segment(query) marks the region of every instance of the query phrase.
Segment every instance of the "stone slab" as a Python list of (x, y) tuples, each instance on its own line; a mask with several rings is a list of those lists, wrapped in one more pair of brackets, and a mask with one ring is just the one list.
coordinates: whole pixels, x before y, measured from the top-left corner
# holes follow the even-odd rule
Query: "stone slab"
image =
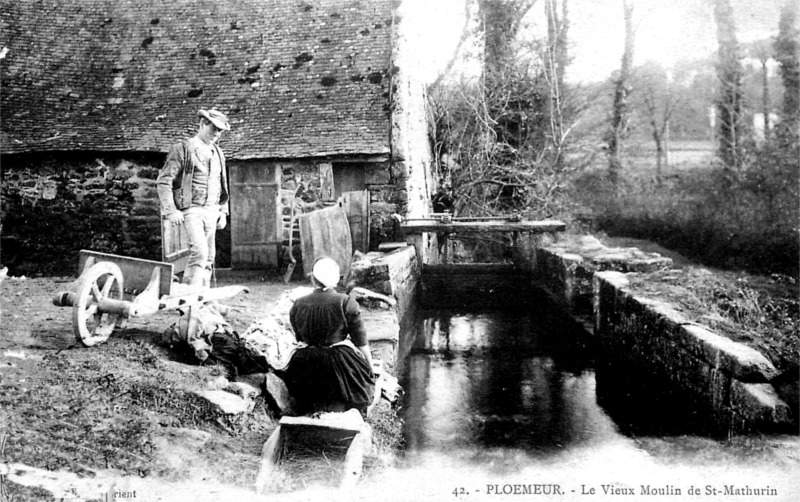
[(687, 334), (685, 340), (690, 351), (699, 354), (714, 367), (726, 372), (742, 382), (755, 383), (764, 383), (777, 376), (778, 372), (769, 360), (761, 353), (750, 347), (714, 333), (702, 326), (694, 324), (681, 325), (681, 329)]
[(759, 422), (779, 426), (787, 426), (792, 424), (791, 412), (789, 406), (779, 398), (772, 385), (764, 383), (745, 383), (734, 380), (731, 386), (731, 407), (748, 422)]

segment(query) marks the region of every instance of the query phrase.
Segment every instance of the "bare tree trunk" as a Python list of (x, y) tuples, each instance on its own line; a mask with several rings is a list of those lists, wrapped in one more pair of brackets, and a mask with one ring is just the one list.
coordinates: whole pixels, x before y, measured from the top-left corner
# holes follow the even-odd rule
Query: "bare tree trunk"
[(764, 142), (769, 144), (770, 136), (770, 100), (767, 63), (768, 58), (763, 56), (760, 60), (762, 67), (762, 108), (763, 112)]
[(800, 139), (800, 29), (798, 29), (798, 17), (800, 8), (795, 0), (787, 0), (782, 7), (779, 24), (779, 33), (775, 45), (776, 53), (784, 88), (784, 94), (781, 120), (778, 129), (778, 135), (784, 145), (788, 146), (795, 145)]
[(715, 0), (715, 6), (714, 13), (717, 26), (718, 52), (719, 61), (717, 70), (720, 83), (720, 93), (717, 103), (719, 118), (719, 127), (718, 132), (720, 157), (727, 168), (737, 170), (743, 165), (743, 150), (745, 135), (745, 126), (742, 114), (743, 107), (742, 70), (738, 52), (739, 48), (735, 32), (735, 27), (732, 8), (729, 0)]
[(550, 96), (548, 113), (550, 126), (550, 134), (553, 147), (553, 154), (552, 165), (555, 171), (560, 171), (563, 163), (562, 153), (564, 140), (563, 122), (564, 84), (564, 76), (567, 63), (567, 0), (562, 0), (562, 13), (559, 19), (558, 6), (558, 0), (545, 0), (545, 11), (548, 23), (548, 43), (545, 58), (545, 73), (548, 83)]
[(653, 134), (656, 145), (656, 179), (658, 184), (660, 185), (663, 178), (663, 165), (664, 153), (663, 140), (658, 132)]
[(625, 24), (625, 44), (619, 76), (615, 84), (614, 100), (612, 113), (611, 128), (608, 138), (609, 174), (612, 181), (616, 183), (622, 167), (620, 156), (621, 145), (627, 135), (629, 119), (629, 108), (628, 97), (632, 89), (630, 84), (634, 45), (633, 14), (633, 7), (628, 0), (623, 0), (623, 5)]

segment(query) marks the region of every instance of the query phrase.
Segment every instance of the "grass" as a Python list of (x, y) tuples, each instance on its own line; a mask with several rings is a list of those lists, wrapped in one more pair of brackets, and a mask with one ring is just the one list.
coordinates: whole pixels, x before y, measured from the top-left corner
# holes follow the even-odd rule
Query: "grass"
[(796, 336), (800, 328), (800, 303), (798, 281), (791, 277), (783, 276), (764, 277), (732, 272), (716, 271), (712, 272), (704, 268), (688, 266), (681, 269), (671, 269), (629, 276), (630, 288), (636, 292), (668, 300), (678, 309), (699, 322), (710, 327), (715, 332), (751, 347), (765, 355), (779, 371), (794, 371), (800, 361), (800, 339)]

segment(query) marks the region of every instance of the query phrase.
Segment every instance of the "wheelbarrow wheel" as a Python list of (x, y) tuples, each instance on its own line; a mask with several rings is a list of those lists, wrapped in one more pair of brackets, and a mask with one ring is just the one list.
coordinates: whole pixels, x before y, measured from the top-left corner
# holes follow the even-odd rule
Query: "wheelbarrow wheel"
[(73, 330), (77, 340), (85, 346), (90, 347), (107, 340), (111, 334), (119, 319), (119, 314), (102, 312), (98, 307), (99, 303), (105, 299), (122, 300), (123, 292), (123, 277), (119, 266), (112, 262), (98, 262), (82, 273), (79, 279), (76, 291), (76, 300), (73, 305)]

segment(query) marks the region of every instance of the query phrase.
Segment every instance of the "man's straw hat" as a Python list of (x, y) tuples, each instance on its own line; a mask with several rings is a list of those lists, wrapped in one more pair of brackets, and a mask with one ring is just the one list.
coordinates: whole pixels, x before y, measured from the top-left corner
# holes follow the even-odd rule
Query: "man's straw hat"
[(215, 109), (207, 110), (201, 108), (198, 112), (198, 116), (205, 118), (215, 125), (219, 130), (229, 131), (230, 127), (228, 119), (225, 114)]

